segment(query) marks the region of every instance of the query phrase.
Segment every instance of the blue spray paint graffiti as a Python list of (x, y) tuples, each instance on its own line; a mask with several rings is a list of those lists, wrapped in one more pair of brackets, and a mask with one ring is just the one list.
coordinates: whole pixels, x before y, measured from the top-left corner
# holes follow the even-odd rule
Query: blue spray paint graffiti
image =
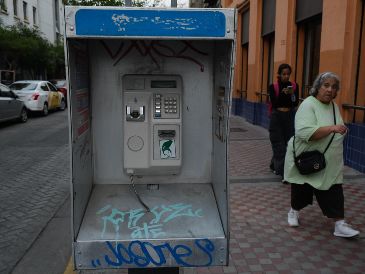
[[(105, 214), (101, 217), (103, 225), (101, 235), (103, 239), (107, 231), (108, 225), (112, 225), (115, 235), (115, 239), (118, 239), (120, 234), (120, 230), (123, 223), (127, 223), (127, 227), (131, 232), (131, 239), (153, 238), (155, 239), (167, 235), (163, 230), (163, 225), (176, 219), (176, 218), (183, 217), (198, 218), (203, 217), (201, 209), (193, 210), (191, 205), (180, 203), (177, 204), (156, 206), (152, 208), (150, 213), (147, 213), (141, 208), (137, 209), (132, 209), (128, 211), (121, 211), (109, 205), (102, 208), (95, 213), (99, 215)], [(142, 218), (146, 217), (146, 213), (147, 215), (149, 221), (141, 221)]]
[[(135, 266), (139, 267), (154, 266), (158, 267), (166, 264), (166, 258), (173, 258), (177, 265), (184, 267), (200, 267), (211, 266), (213, 258), (212, 253), (215, 249), (214, 245), (209, 239), (198, 239), (194, 241), (194, 245), (192, 248), (186, 245), (178, 244), (173, 246), (169, 243), (157, 244), (155, 245), (149, 242), (136, 240), (131, 242), (126, 246), (120, 242), (114, 246), (111, 242), (107, 241), (105, 243), (110, 254), (102, 255), (104, 259), (93, 259), (90, 264), (95, 268), (102, 266), (115, 267), (113, 268), (122, 267)], [(205, 254), (206, 261), (200, 264), (193, 264), (188, 262), (190, 258), (194, 258), (195, 256), (204, 257)], [(197, 253), (193, 254), (193, 249)]]

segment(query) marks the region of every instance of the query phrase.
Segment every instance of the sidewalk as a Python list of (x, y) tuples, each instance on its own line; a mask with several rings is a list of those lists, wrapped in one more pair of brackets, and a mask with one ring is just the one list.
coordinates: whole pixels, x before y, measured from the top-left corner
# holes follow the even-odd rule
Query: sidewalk
[(228, 267), (216, 267), (192, 269), (185, 269), (183, 273), (365, 273), (365, 175), (345, 166), (345, 180), (344, 184), (346, 216), (350, 223), (362, 232), (357, 239), (347, 239), (333, 237), (333, 223), (323, 216), (316, 202), (311, 206), (302, 210), (300, 227), (292, 228), (287, 225), (287, 213), (290, 206), (290, 185), (280, 184), (280, 178), (272, 173), (269, 168), (269, 164), (271, 157), (271, 148), (267, 130), (263, 128), (249, 124), (243, 118), (233, 117), (231, 121), (230, 152), (231, 200), (231, 218), (230, 263)]

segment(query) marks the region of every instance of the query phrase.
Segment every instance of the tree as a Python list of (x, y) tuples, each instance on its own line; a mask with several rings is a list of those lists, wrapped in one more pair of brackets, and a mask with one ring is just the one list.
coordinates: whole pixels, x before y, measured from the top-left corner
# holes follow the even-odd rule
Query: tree
[(21, 23), (17, 25), (5, 27), (0, 26), (0, 49), (1, 57), (6, 65), (5, 69), (21, 71), (27, 74), (31, 79), (40, 78), (46, 76), (46, 72), (54, 73), (58, 70), (62, 70), (64, 66), (64, 57), (63, 48), (59, 43), (53, 45), (43, 38), (37, 29), (31, 29)]

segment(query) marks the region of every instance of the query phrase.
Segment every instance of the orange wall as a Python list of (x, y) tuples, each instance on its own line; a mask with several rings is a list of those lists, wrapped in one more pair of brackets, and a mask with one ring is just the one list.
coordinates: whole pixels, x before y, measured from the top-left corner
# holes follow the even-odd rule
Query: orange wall
[(319, 72), (328, 71), (332, 71), (340, 75), (341, 75), (343, 58), (345, 32), (346, 14), (347, 5), (346, 1), (340, 0), (324, 0), (323, 3), (322, 26), (321, 41), (321, 48), (320, 65)]
[(261, 17), (262, 9), (262, 0), (251, 0), (250, 3), (250, 16), (249, 39), (249, 45), (248, 68), (247, 99), (250, 101), (256, 101), (257, 97), (256, 92), (259, 92), (261, 88), (261, 49), (262, 45), (261, 34), (261, 27), (262, 15)]
[[(357, 62), (357, 52), (359, 36), (360, 17), (361, 5), (361, 0), (352, 1), (334, 0), (324, 0), (323, 3), (322, 29), (320, 67), (320, 72), (327, 71), (332, 71), (338, 74), (341, 80), (341, 89), (338, 97), (335, 101), (340, 105), (346, 103), (353, 104), (354, 100), (355, 81)], [(353, 110), (347, 110), (340, 108), (346, 121), (351, 121), (353, 114)]]
[[(358, 46), (360, 26), (361, 0), (323, 0), (322, 26), (320, 56), (320, 63), (319, 72), (332, 71), (338, 74), (341, 79), (341, 88), (339, 96), (336, 100), (339, 105), (343, 103), (353, 103), (354, 99), (355, 79), (356, 75)], [(274, 64), (274, 75), (280, 63), (288, 63), (293, 67), (292, 79), (294, 80), (297, 74), (297, 80), (301, 86), (303, 51), (302, 42), (298, 43), (299, 47), (297, 52), (297, 39), (303, 39), (303, 32), (297, 38), (297, 26), (295, 22), (295, 1), (291, 0), (276, 0), (275, 33)], [(255, 93), (261, 91), (262, 60), (263, 44), (261, 34), (262, 8), (262, 0), (241, 1), (233, 0), (225, 0), (229, 3), (229, 7), (249, 6), (250, 12), (248, 67), (247, 99), (250, 101), (258, 101), (259, 97)], [(235, 91), (241, 87), (240, 83), (242, 72), (241, 57), (241, 41), (237, 42), (237, 56)], [(346, 122), (351, 120), (354, 112), (347, 110), (340, 108)], [(358, 95), (358, 103), (362, 105), (365, 101), (365, 92), (362, 94)], [(359, 81), (361, 85), (365, 85), (365, 76), (361, 75)], [(234, 92), (233, 97), (239, 97), (239, 93)], [(365, 64), (361, 66), (362, 72), (365, 71)], [(297, 71), (294, 70), (297, 65)]]
[(274, 61), (274, 72), (276, 76), (278, 66), (282, 63), (287, 63), (291, 65), (293, 69), (292, 76), (292, 80), (294, 80), (295, 73), (296, 47), (296, 36), (295, 13), (295, 1), (289, 0), (276, 0), (276, 14), (281, 16), (275, 16), (275, 38)]

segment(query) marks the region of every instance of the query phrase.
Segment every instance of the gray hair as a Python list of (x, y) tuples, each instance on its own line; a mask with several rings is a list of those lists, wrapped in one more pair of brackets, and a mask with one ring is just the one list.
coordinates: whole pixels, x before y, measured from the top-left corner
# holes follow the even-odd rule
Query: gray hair
[(340, 80), (338, 75), (332, 72), (326, 72), (319, 74), (313, 83), (313, 85), (309, 92), (309, 94), (315, 97), (317, 95), (320, 88), (327, 79), (333, 79), (336, 81), (337, 89), (338, 91), (340, 88)]

